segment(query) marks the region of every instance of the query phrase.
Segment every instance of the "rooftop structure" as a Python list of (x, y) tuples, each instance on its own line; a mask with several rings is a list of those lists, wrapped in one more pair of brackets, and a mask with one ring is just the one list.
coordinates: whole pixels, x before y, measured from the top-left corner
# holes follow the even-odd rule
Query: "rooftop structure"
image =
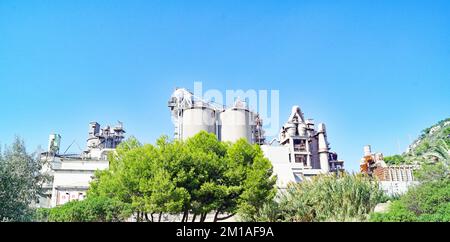
[(109, 168), (109, 162), (107, 158), (108, 153), (114, 150), (123, 140), (125, 131), (123, 128), (123, 124), (119, 122), (113, 129), (109, 125), (102, 129), (96, 121), (89, 124), (89, 129), (86, 149), (79, 154), (72, 154), (60, 153), (60, 146), (61, 136), (58, 134), (50, 134), (49, 140), (48, 150), (40, 155), (42, 160), (46, 161), (46, 166), (43, 167), (43, 171), (52, 177), (51, 181), (43, 186), (47, 196), (41, 197), (37, 206), (42, 207), (53, 207), (60, 205), (72, 200), (79, 200), (84, 198), (95, 171)]

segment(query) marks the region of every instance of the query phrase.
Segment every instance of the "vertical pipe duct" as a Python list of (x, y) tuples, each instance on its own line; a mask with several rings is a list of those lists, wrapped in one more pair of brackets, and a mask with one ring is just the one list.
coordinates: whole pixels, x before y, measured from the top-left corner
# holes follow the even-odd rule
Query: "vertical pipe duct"
[(326, 131), (325, 124), (321, 123), (318, 126), (318, 146), (319, 150), (318, 151), (319, 153), (320, 167), (323, 172), (329, 172), (329, 151), (327, 139), (326, 135)]

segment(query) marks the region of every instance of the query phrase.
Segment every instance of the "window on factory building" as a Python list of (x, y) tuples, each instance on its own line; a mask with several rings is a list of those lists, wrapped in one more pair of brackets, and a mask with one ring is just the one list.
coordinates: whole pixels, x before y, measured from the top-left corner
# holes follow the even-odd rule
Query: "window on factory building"
[(294, 142), (294, 151), (306, 151), (306, 140), (302, 139), (295, 139)]
[(306, 155), (302, 155), (296, 154), (295, 157), (295, 162), (298, 163), (302, 163), (305, 167), (307, 164), (307, 159)]
[(337, 154), (335, 153), (329, 153), (329, 159), (332, 161), (337, 161)]

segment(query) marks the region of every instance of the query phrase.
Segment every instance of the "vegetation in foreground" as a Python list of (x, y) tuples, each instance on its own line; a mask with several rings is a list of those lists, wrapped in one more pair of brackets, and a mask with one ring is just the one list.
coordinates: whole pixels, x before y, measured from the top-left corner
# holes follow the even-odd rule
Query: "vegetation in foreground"
[(388, 213), (373, 213), (370, 218), (370, 221), (375, 222), (450, 222), (450, 180), (436, 181), (423, 184), (417, 187), (412, 188), (403, 196), (402, 196), (391, 204)]
[(72, 201), (60, 206), (49, 209), (40, 208), (35, 211), (33, 219), (34, 221), (49, 222), (47, 221), (56, 222), (94, 222), (92, 221), (101, 222), (119, 222), (125, 220), (131, 216), (131, 205), (106, 197), (90, 197), (81, 201)]
[(378, 203), (385, 201), (386, 198), (376, 182), (367, 176), (359, 174), (354, 174), (342, 173), (340, 174), (320, 175), (315, 177), (310, 180), (295, 184), (292, 184), (275, 200), (265, 204), (263, 208), (258, 214), (256, 221), (275, 222), (309, 222), (332, 221), (365, 221), (370, 213)]
[(37, 159), (35, 155), (27, 153), (23, 140), (18, 137), (17, 136), (12, 145), (6, 148), (4, 152), (0, 152), (0, 221), (28, 221), (32, 219), (34, 210), (29, 206), (38, 200), (38, 196), (42, 194), (42, 184), (49, 178), (41, 174), (40, 171), (43, 164)]

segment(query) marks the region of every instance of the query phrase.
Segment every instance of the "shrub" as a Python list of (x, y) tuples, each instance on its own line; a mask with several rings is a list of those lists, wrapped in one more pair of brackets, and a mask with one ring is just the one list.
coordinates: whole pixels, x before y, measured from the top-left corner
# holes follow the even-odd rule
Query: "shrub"
[(119, 201), (104, 197), (88, 197), (87, 199), (80, 201), (72, 201), (57, 207), (49, 209), (45, 209), (41, 208), (36, 210), (34, 217), (35, 221), (47, 222), (117, 222), (126, 220), (131, 214), (130, 206)]
[(412, 188), (403, 196), (397, 201), (393, 202), (388, 212), (383, 214), (375, 213), (370, 216), (370, 221), (381, 222), (411, 222), (415, 221), (430, 222), (446, 222), (450, 221), (450, 180), (436, 180), (438, 181), (424, 183), (417, 187)]
[(374, 208), (377, 204), (385, 199), (383, 192), (379, 189), (378, 184), (370, 178), (363, 175), (349, 174), (343, 173), (338, 176), (334, 175), (320, 175), (313, 178), (309, 181), (305, 181), (296, 184), (292, 184), (288, 187), (286, 192), (282, 193), (273, 204), (268, 204), (262, 208), (258, 216), (258, 221), (291, 221), (295, 222), (300, 221), (308, 222), (317, 221), (365, 221), (368, 215)]

